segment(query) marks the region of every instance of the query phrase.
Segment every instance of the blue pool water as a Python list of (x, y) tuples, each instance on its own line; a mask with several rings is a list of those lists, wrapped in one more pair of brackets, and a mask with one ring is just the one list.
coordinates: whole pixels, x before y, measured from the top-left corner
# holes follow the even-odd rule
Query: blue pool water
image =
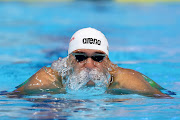
[(138, 95), (110, 95), (106, 94), (99, 96), (76, 96), (63, 94), (55, 95), (25, 96), (18, 98), (9, 98), (3, 95), (0, 96), (0, 119), (76, 119), (98, 119), (112, 120), (116, 119), (139, 120), (157, 120), (161, 119), (176, 120), (180, 120), (180, 47), (180, 3), (150, 3), (146, 4), (138, 3), (118, 3), (111, 1), (73, 1), (71, 2), (54, 2), (42, 3), (38, 2), (34, 3), (18, 2), (0, 2), (0, 78), (1, 84), (0, 91), (12, 91), (18, 85), (27, 79), (42, 67), (50, 65), (55, 60), (59, 57), (63, 57), (67, 56), (67, 51), (69, 40), (74, 32), (84, 27), (93, 27), (103, 32), (109, 40), (110, 48), (110, 60), (122, 67), (136, 70), (148, 76), (162, 86), (177, 93), (173, 99), (158, 99), (146, 97)]

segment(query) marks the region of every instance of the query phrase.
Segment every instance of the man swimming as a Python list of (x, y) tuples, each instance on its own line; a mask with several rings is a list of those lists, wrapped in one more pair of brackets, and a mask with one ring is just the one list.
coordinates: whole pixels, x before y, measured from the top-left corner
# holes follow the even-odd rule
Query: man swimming
[(52, 63), (51, 67), (44, 67), (23, 83), (16, 87), (18, 88), (12, 92), (18, 94), (28, 94), (48, 92), (53, 93), (62, 93), (66, 92), (75, 94), (80, 91), (82, 92), (85, 91), (85, 93), (97, 93), (95, 92), (103, 93), (105, 92), (113, 94), (138, 94), (146, 96), (159, 97), (169, 97), (169, 95), (160, 92), (165, 89), (160, 86), (152, 80), (146, 76), (136, 71), (130, 69), (126, 69), (119, 67), (111, 62), (108, 57), (109, 55), (108, 42), (104, 34), (97, 30), (93, 28), (85, 28), (77, 31), (72, 37), (69, 44), (68, 55), (66, 58), (60, 59)]

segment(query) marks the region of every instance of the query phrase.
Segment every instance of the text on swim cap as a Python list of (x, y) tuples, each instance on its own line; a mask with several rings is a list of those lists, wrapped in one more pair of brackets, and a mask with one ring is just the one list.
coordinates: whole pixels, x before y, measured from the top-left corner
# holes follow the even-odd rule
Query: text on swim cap
[(91, 38), (83, 38), (82, 42), (84, 43), (82, 44), (94, 44), (101, 45), (101, 40), (96, 39), (94, 38), (95, 39)]

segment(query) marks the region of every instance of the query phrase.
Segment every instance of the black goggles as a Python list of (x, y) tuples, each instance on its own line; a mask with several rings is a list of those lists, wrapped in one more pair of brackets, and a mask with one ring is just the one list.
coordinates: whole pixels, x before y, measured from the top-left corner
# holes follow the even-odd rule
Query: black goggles
[(87, 54), (85, 53), (72, 53), (72, 55), (76, 58), (77, 62), (80, 62), (86, 60), (88, 58), (90, 58), (97, 62), (102, 62), (106, 56), (106, 54), (95, 53), (95, 54), (91, 56), (87, 56)]

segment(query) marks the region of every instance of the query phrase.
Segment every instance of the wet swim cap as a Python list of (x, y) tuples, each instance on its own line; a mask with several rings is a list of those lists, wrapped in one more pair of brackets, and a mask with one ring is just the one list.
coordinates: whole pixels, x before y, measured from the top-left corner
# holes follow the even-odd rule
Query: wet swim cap
[(97, 30), (93, 28), (89, 28), (91, 27), (87, 28), (84, 28), (79, 30), (75, 33), (74, 34), (71, 39), (69, 45), (68, 54), (69, 54), (75, 50), (80, 49), (89, 49), (100, 50), (104, 52), (108, 55), (109, 55), (108, 46), (108, 42), (105, 36), (104, 35), (104, 34)]

